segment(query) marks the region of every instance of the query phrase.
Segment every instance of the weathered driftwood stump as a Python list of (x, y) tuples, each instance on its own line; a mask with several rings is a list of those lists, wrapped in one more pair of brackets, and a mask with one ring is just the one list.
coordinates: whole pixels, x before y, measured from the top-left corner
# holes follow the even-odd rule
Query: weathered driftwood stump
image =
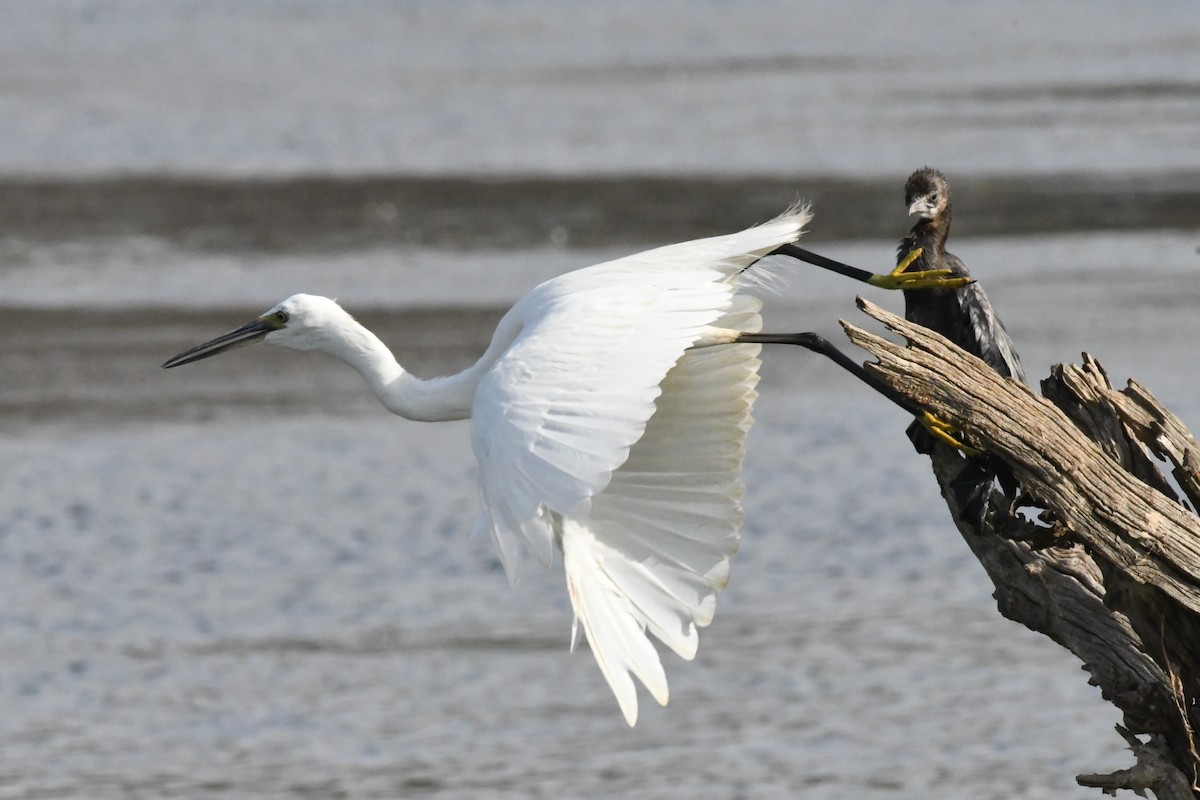
[[(1084, 353), (1082, 366), (1056, 366), (1042, 384), (1042, 398), (1020, 383), (1003, 378), (938, 335), (861, 300), (862, 310), (908, 340), (908, 348), (842, 322), (850, 339), (879, 360), (867, 367), (898, 392), (958, 428), (964, 442), (986, 452), (985, 462), (1015, 478), (1020, 493), (1014, 498), (993, 487), (983, 515), (960, 508), (951, 484), (967, 464), (962, 453), (940, 443), (932, 456), (933, 468), (958, 529), (993, 581), (999, 610), (1005, 616), (1047, 636), (1079, 657), (1104, 696), (1124, 713), (1124, 725), (1116, 727), (1137, 759), (1131, 768), (1107, 775), (1078, 775), (1077, 782), (1115, 794), (1117, 789), (1150, 790), (1160, 799), (1200, 798), (1196, 733), (1200, 725), (1200, 521), (1190, 509), (1200, 507), (1200, 448), (1182, 423), (1138, 383), (1115, 391), (1099, 363)], [(1169, 461), (1180, 499), (1152, 456)]]

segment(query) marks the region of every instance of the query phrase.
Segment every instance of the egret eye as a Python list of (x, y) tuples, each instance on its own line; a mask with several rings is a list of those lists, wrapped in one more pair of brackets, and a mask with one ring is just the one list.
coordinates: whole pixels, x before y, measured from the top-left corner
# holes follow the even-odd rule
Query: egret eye
[(286, 311), (280, 310), (274, 315), (276, 320), (281, 324), (286, 324), (289, 320), (289, 315)]

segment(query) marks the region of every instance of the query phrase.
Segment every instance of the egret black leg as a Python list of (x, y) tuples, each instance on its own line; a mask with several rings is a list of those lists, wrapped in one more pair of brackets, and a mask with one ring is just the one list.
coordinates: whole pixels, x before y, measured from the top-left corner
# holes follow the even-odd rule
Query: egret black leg
[(962, 443), (952, 435), (953, 427), (911, 401), (865, 369), (862, 365), (852, 359), (819, 334), (811, 332), (784, 334), (756, 333), (743, 333), (737, 338), (738, 343), (787, 344), (800, 346), (824, 355), (855, 376), (879, 393), (915, 417), (918, 424), (932, 436), (952, 446), (970, 456), (979, 456), (981, 452)]
[(972, 283), (971, 278), (953, 277), (950, 269), (925, 270), (908, 272), (906, 268), (922, 254), (922, 250), (917, 248), (910, 252), (890, 273), (877, 274), (848, 265), (813, 252), (792, 243), (788, 243), (778, 247), (767, 255), (781, 255), (791, 257), (876, 287), (891, 290), (914, 290), (931, 288), (954, 289)]
[(740, 335), (737, 341), (747, 343), (774, 344), (789, 344), (804, 347), (827, 357), (858, 378), (882, 395), (913, 415), (918, 417), (924, 414), (923, 410), (868, 371), (860, 364), (852, 359), (819, 334), (808, 332), (786, 334), (748, 333)]
[(875, 274), (868, 271), (845, 264), (818, 254), (791, 243), (786, 243), (775, 249), (770, 255), (785, 255), (865, 283), (870, 283)]

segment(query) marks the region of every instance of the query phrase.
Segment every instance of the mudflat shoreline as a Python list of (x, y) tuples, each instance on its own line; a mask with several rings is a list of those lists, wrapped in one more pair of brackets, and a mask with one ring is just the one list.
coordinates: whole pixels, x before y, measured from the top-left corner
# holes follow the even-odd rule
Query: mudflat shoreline
[[(11, 177), (0, 180), (0, 239), (58, 241), (89, 237), (145, 235), (197, 250), (283, 252), (395, 245), (415, 245), (469, 249), (513, 249), (546, 244), (579, 247), (650, 243), (704, 236), (768, 219), (799, 198), (812, 202), (817, 213), (810, 240), (892, 238), (896, 232), (904, 175), (865, 179), (812, 176), (643, 176), (639, 175), (512, 177), (334, 176), (231, 178), (157, 174), (102, 177)], [(1143, 175), (953, 175), (957, 236), (1161, 228), (1194, 229), (1200, 216), (1200, 171)]]

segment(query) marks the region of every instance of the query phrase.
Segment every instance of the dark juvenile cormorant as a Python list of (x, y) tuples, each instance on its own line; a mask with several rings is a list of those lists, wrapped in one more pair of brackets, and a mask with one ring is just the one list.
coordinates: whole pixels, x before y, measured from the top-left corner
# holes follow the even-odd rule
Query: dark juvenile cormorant
[[(1025, 378), (1018, 354), (1008, 333), (980, 284), (972, 282), (955, 289), (930, 288), (904, 291), (906, 319), (941, 334), (962, 349), (980, 358), (1002, 376), (1025, 382)], [(898, 262), (913, 270), (947, 270), (952, 277), (971, 278), (962, 260), (945, 250), (951, 222), (951, 194), (947, 179), (936, 169), (925, 167), (913, 173), (905, 184), (905, 203), (910, 215), (919, 215), (916, 224), (898, 246)], [(976, 517), (986, 512), (987, 493), (997, 477), (1010, 499), (1015, 496), (1016, 488), (1010, 473), (1003, 466), (985, 458), (968, 460), (952, 484), (963, 514)], [(907, 433), (917, 450), (925, 455), (932, 452), (935, 438), (919, 420), (908, 427)], [(918, 249), (921, 254), (913, 261), (910, 254)]]
[[(1023, 381), (1024, 375), (1014, 344), (979, 282), (971, 282), (956, 289), (924, 288), (917, 290), (905, 289), (906, 319), (940, 333), (961, 348), (979, 357), (1001, 375)], [(913, 173), (905, 184), (905, 202), (909, 213), (918, 215), (919, 219), (898, 247), (898, 263), (904, 263), (918, 247), (921, 255), (906, 264), (904, 270), (948, 270), (950, 276), (970, 279), (970, 274), (962, 261), (945, 249), (951, 221), (951, 197), (948, 182), (939, 171), (926, 167)]]

